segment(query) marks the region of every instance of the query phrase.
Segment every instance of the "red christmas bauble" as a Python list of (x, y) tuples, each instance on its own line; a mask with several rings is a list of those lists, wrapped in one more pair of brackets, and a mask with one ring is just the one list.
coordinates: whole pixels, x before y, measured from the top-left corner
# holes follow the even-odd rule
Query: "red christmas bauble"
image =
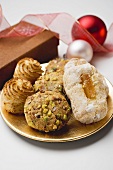
[(79, 23), (86, 29), (87, 29), (88, 32), (102, 45), (104, 42), (106, 38), (107, 32), (106, 26), (104, 22), (98, 17), (93, 15), (87, 15), (85, 16), (84, 16), (78, 19)]

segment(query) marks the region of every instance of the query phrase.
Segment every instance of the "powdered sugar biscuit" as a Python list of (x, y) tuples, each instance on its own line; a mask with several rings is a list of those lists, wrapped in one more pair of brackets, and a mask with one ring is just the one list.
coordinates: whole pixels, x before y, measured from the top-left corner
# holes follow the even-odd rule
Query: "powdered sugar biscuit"
[(83, 123), (88, 124), (95, 122), (96, 122), (102, 119), (106, 116), (108, 108), (107, 107), (107, 101), (108, 91), (108, 87), (104, 78), (97, 70), (96, 68), (87, 62), (83, 59), (71, 59), (65, 66), (63, 79), (64, 87), (65, 90), (67, 95), (71, 102), (72, 110), (74, 115), (77, 120)]

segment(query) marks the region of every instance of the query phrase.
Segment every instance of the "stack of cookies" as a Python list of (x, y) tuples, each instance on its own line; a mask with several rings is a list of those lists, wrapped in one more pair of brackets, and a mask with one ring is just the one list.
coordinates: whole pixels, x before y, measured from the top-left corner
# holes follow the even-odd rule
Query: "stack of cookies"
[[(64, 125), (66, 125), (70, 118), (71, 114), (71, 109), (64, 95), (63, 85), (63, 81), (64, 65), (69, 61), (62, 59), (58, 58), (49, 62), (49, 63), (44, 74), (42, 75), (43, 72), (41, 66), (39, 62), (31, 58), (24, 58), (18, 62), (14, 72), (13, 79), (12, 79), (5, 84), (3, 89), (2, 92), (4, 106), (7, 111), (15, 114), (24, 113), (28, 125), (33, 128), (41, 131), (48, 132), (57, 130), (61, 129)], [(13, 85), (15, 80), (16, 82), (17, 90), (14, 96), (12, 92), (10, 95), (10, 102), (7, 100), (11, 86), (10, 86), (11, 82)], [(21, 80), (22, 85), (26, 80), (26, 86), (29, 81), (29, 95), (26, 91), (26, 87), (20, 87), (22, 92), (20, 97), (20, 89), (19, 91), (20, 85), (19, 80)], [(15, 102), (19, 104), (17, 108), (16, 106), (16, 112), (15, 109), (11, 110), (11, 109)], [(6, 86), (8, 86), (9, 87), (9, 91), (7, 91)], [(4, 93), (5, 95), (7, 97), (4, 97)], [(15, 97), (15, 101), (14, 100)]]
[(19, 114), (24, 112), (24, 105), (25, 101), (28, 96), (33, 94), (34, 92), (32, 84), (37, 78), (38, 77), (40, 76), (43, 71), (42, 72), (40, 64), (38, 61), (31, 58), (24, 58), (18, 62), (14, 72), (13, 78), (5, 83), (5, 84), (2, 91), (2, 98), (4, 106), (7, 111), (15, 114)]
[(13, 78), (6, 83), (2, 91), (3, 100), (4, 106), (7, 111), (15, 114), (24, 113), (26, 121), (29, 126), (40, 131), (48, 132), (58, 130), (67, 124), (72, 114), (74, 115), (75, 119), (82, 123), (87, 124), (93, 123), (99, 121), (105, 117), (107, 113), (108, 109), (107, 104), (108, 91), (108, 87), (104, 78), (96, 69), (96, 68), (83, 59), (75, 58), (68, 60), (57, 58), (49, 62), (44, 73), (39, 62), (31, 58), (24, 58), (18, 62), (14, 72)]

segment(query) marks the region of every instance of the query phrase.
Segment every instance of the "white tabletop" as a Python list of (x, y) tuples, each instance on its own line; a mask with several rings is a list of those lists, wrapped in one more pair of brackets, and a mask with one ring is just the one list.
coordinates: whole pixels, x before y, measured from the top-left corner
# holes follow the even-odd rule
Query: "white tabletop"
[[(67, 170), (113, 170), (113, 118), (108, 125), (97, 133), (87, 138), (72, 142), (64, 143), (45, 143), (31, 140), (21, 136), (17, 134), (8, 127), (0, 115), (0, 170), (63, 170), (61, 169)], [(108, 29), (113, 20), (113, 0), (67, 0), (63, 1), (59, 0), (31, 0), (33, 1), (27, 0), (0, 0), (3, 10), (5, 16), (11, 25), (17, 23), (24, 15), (32, 13), (33, 14), (41, 13), (62, 12), (66, 12), (72, 14), (76, 19), (86, 14), (93, 14), (98, 16), (102, 18), (106, 24)], [(102, 74), (106, 77), (113, 83), (113, 57), (103, 57), (98, 55), (93, 58), (92, 62)], [(62, 43), (59, 49), (61, 54), (65, 53), (66, 47)]]

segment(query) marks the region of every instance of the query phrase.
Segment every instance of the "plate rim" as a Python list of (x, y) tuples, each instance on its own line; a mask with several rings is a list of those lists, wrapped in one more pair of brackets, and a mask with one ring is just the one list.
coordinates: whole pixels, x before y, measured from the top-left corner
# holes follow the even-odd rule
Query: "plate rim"
[(105, 124), (102, 124), (102, 126), (94, 131), (90, 132), (80, 136), (74, 137), (73, 138), (71, 137), (67, 139), (62, 139), (64, 138), (58, 139), (54, 139), (50, 138), (52, 139), (46, 138), (40, 138), (35, 136), (35, 137), (32, 136), (21, 131), (10, 124), (4, 116), (4, 115), (1, 108), (0, 109), (1, 115), (3, 119), (10, 129), (17, 133), (18, 134), (29, 139), (35, 140), (36, 141), (45, 142), (54, 143), (69, 142), (79, 140), (90, 136), (96, 133), (102, 129), (110, 122), (113, 117), (113, 112), (111, 115), (108, 120), (107, 120)]
[[(3, 92), (0, 92), (0, 109), (1, 115), (3, 119), (8, 126), (10, 128), (15, 132), (20, 135), (27, 138), (37, 141), (44, 142), (59, 143), (63, 142), (67, 142), (79, 140), (90, 136), (96, 133), (102, 129), (110, 122), (113, 117), (113, 111), (112, 113), (109, 118), (110, 119), (107, 119), (105, 123), (104, 123), (98, 128), (93, 131), (85, 133), (85, 134), (80, 135), (73, 137), (68, 137), (67, 139), (63, 138), (44, 138), (36, 136), (33, 136), (20, 130), (21, 129), (18, 129), (9, 122), (4, 115), (2, 106), (1, 102), (2, 104), (1, 99), (1, 93)], [(105, 78), (107, 84), (109, 84), (112, 88), (112, 92), (113, 90), (113, 86), (111, 82)]]

